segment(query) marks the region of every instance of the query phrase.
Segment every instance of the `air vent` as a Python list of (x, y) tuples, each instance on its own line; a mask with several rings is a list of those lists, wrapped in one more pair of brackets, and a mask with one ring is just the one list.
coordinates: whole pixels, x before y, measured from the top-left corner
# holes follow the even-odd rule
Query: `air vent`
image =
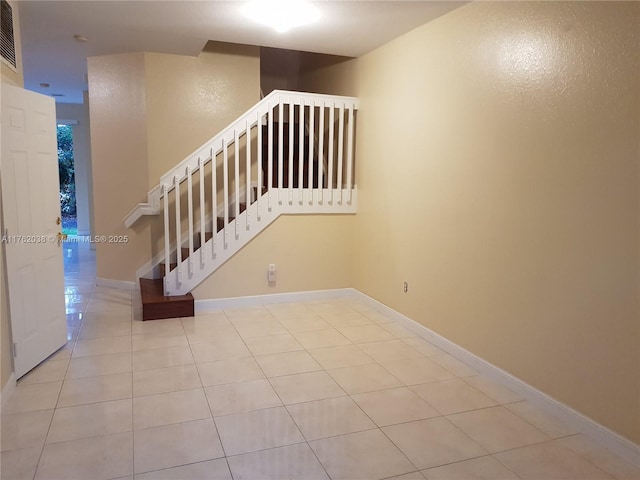
[(1, 58), (4, 60), (15, 69), (17, 65), (16, 62), (15, 41), (14, 36), (13, 22), (12, 7), (6, 0), (1, 0), (0, 22), (1, 32), (0, 44)]

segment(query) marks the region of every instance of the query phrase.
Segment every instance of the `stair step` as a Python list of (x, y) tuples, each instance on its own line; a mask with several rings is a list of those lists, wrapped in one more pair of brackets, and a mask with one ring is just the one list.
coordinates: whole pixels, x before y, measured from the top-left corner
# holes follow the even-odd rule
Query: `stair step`
[[(224, 227), (224, 217), (217, 217), (217, 231), (220, 232)], [(230, 223), (234, 220), (235, 220), (235, 217), (230, 216), (228, 219), (229, 224)]]
[[(262, 186), (262, 193), (263, 195), (267, 193), (268, 191), (268, 187), (266, 186)], [(258, 191), (258, 187), (253, 187), (253, 192), (254, 196), (257, 196)]]
[(194, 299), (191, 293), (185, 295), (173, 296), (164, 296), (162, 279), (148, 279), (140, 278), (140, 285), (142, 302), (143, 320), (148, 320), (194, 316)]
[[(167, 275), (166, 264), (165, 262), (161, 262), (159, 265), (160, 271), (163, 277)], [(173, 262), (170, 265), (169, 272), (177, 267), (177, 264)]]
[[(160, 262), (159, 266), (162, 276), (166, 276), (167, 273), (166, 268), (166, 262)], [(189, 250), (186, 246), (182, 248), (182, 261), (189, 257)], [(200, 237), (197, 233), (196, 243), (194, 246), (194, 253), (199, 250), (200, 246), (199, 241), (200, 243)], [(209, 241), (213, 236), (213, 232), (205, 232), (205, 242)], [(177, 267), (177, 263), (173, 262), (170, 265), (169, 272)]]
[[(217, 232), (220, 232), (224, 227), (224, 218), (223, 216), (219, 216), (218, 218), (217, 216)], [(240, 213), (242, 213), (246, 211), (247, 205), (245, 202), (240, 202), (239, 207)], [(230, 223), (235, 220), (235, 216), (230, 215), (228, 219), (229, 224)]]

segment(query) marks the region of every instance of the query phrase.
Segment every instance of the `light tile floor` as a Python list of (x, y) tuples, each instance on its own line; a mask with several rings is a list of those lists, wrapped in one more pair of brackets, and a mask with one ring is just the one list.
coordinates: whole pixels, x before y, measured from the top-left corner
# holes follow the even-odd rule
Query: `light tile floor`
[(1, 479), (134, 479), (337, 479), (469, 480), (474, 479), (639, 479), (640, 471), (446, 353), (357, 300), (339, 299), (220, 310), (192, 318), (140, 322), (138, 294), (95, 286), (94, 256), (85, 243), (64, 245), (69, 344), (23, 378), (2, 412)]

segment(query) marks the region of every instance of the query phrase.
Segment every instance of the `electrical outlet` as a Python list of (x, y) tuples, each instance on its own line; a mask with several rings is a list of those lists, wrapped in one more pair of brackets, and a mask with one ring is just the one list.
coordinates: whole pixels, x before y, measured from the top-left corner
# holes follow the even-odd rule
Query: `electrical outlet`
[(269, 283), (275, 283), (276, 281), (276, 265), (274, 264), (269, 264), (268, 266), (268, 270), (267, 275), (268, 273), (268, 279)]
[(403, 288), (404, 293), (407, 293), (408, 291), (408, 284), (409, 283), (405, 282), (404, 281)]

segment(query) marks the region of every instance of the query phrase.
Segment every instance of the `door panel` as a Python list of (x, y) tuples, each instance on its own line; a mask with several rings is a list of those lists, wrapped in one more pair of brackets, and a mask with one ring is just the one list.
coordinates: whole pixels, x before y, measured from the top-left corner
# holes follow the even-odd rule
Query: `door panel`
[(1, 97), (2, 107), (2, 155), (0, 161), (2, 189), (5, 248), (14, 354), (14, 371), (18, 379), (66, 343), (66, 319), (64, 301), (64, 281), (62, 251), (56, 236), (60, 228), (56, 221), (60, 214), (55, 104), (51, 98), (2, 83)]

